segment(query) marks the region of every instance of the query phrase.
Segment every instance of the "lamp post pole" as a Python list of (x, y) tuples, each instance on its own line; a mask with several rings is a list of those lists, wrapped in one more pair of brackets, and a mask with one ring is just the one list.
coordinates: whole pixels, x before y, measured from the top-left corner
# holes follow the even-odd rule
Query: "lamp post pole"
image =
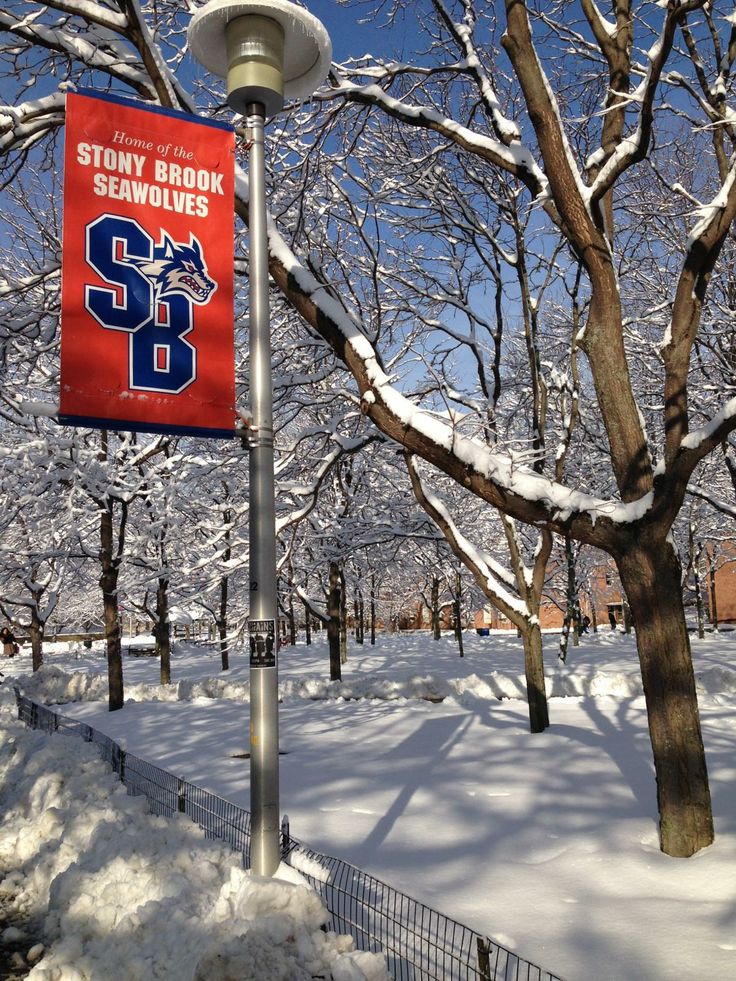
[(251, 647), (250, 686), (251, 823), (251, 866), (255, 874), (273, 875), (279, 863), (278, 683), (277, 664), (278, 648), (275, 532), (275, 508), (268, 257), (264, 146), (265, 109), (261, 102), (247, 105), (246, 125), (249, 139), (249, 304), (250, 326), (250, 389), (253, 435), (249, 460), (249, 561), (250, 577), (249, 636)]
[(251, 869), (255, 875), (273, 876), (280, 862), (279, 829), (278, 714), (278, 657), (273, 420), (270, 335), (268, 251), (264, 135), (265, 118), (281, 109), (285, 98), (304, 100), (325, 80), (331, 61), (331, 43), (325, 27), (310, 13), (289, 0), (210, 0), (191, 20), (188, 32), (190, 47), (195, 58), (213, 73), (227, 78), (229, 107), (245, 116), (249, 142), (249, 272), (250, 402), (253, 432), (250, 440), (249, 483), (250, 496), (249, 525), (250, 590), (249, 595), (250, 701)]

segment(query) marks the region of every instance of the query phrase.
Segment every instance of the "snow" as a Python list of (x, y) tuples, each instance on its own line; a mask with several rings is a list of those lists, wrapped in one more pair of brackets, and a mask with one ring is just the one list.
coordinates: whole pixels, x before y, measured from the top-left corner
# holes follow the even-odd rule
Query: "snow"
[(699, 429), (687, 434), (682, 441), (680, 446), (684, 449), (696, 449), (705, 441), (712, 438), (721, 426), (736, 414), (736, 398), (731, 398), (707, 424)]
[[(510, 454), (493, 452), (479, 440), (464, 436), (429, 412), (422, 409), (398, 390), (382, 368), (373, 346), (343, 305), (334, 297), (324, 295), (322, 288), (313, 275), (299, 260), (276, 229), (273, 219), (268, 217), (269, 252), (284, 268), (296, 284), (334, 324), (363, 364), (363, 370), (371, 388), (361, 393), (361, 402), (369, 409), (380, 398), (384, 406), (406, 430), (414, 430), (443, 450), (450, 451), (460, 460), (506, 493), (514, 494), (528, 502), (537, 503), (547, 509), (552, 520), (565, 521), (578, 514), (586, 514), (593, 525), (602, 517), (613, 523), (627, 524), (641, 520), (653, 504), (654, 496), (652, 492), (635, 501), (624, 503), (615, 499), (607, 500), (570, 488), (539, 474), (521, 463)], [(373, 399), (365, 397), (372, 390)]]
[(723, 184), (716, 195), (710, 202), (695, 209), (695, 214), (698, 219), (688, 236), (687, 248), (691, 249), (702, 238), (712, 225), (728, 207), (734, 192), (734, 185), (736, 181), (736, 167), (732, 166)]
[[(467, 632), (462, 660), (450, 635), (435, 643), (425, 633), (380, 638), (375, 648), (352, 645), (342, 682), (328, 682), (326, 642), (281, 649), (281, 804), (295, 836), (312, 850), (336, 855), (571, 981), (698, 981), (736, 976), (735, 886), (736, 880), (736, 633), (713, 634), (693, 644), (717, 835), (715, 844), (688, 860), (667, 858), (658, 849), (654, 778), (639, 671), (632, 638), (605, 630), (570, 648), (565, 666), (554, 656), (555, 636), (546, 635), (551, 728), (543, 734), (529, 735), (521, 644), (513, 632), (494, 632), (486, 639)], [(185, 825), (145, 815), (139, 802), (113, 790), (115, 781), (93, 762), (86, 745), (24, 732), (5, 709), (2, 717), (4, 744), (13, 739), (23, 762), (4, 777), (6, 821), (0, 834), (2, 864), (11, 868), (17, 840), (23, 842), (21, 877), (10, 876), (11, 888), (30, 890), (24, 908), (40, 904), (62, 858), (77, 849), (77, 863), (52, 887), (53, 923), (62, 933), (34, 968), (34, 979), (56, 949), (71, 950), (81, 928), (92, 931), (83, 956), (111, 957), (86, 905), (74, 916), (69, 905), (100, 886), (93, 907), (129, 929), (140, 922), (142, 944), (126, 956), (158, 956), (145, 944), (150, 923), (162, 932), (163, 951), (173, 938), (209, 968), (210, 939), (231, 957), (247, 956), (225, 910), (237, 902), (249, 917), (271, 902), (225, 854)], [(42, 674), (32, 681), (28, 652), (5, 666), (37, 700), (83, 697), (62, 710), (106, 732), (130, 751), (248, 808), (248, 762), (240, 758), (248, 743), (248, 667), (244, 652), (231, 653), (231, 671), (221, 673), (215, 648), (180, 647), (172, 658), (173, 686), (160, 687), (156, 659), (125, 659), (126, 705), (120, 712), (107, 713), (103, 651), (52, 649)], [(312, 875), (322, 871), (314, 856), (299, 855), (294, 864)], [(186, 871), (207, 881), (190, 892), (178, 878)], [(61, 833), (58, 823), (65, 808), (73, 808), (74, 818)], [(103, 816), (87, 827), (90, 797)], [(173, 911), (167, 891), (174, 880), (181, 894)], [(318, 914), (305, 911), (303, 925), (308, 937)], [(119, 895), (132, 896), (132, 910), (118, 908)], [(144, 821), (147, 835), (126, 830)], [(85, 792), (68, 785), (77, 773)], [(113, 838), (99, 838), (108, 825)]]
[(382, 956), (352, 951), (352, 939), (321, 930), (328, 917), (319, 897), (290, 869), (282, 865), (275, 880), (255, 878), (241, 868), (238, 859), (229, 849), (205, 840), (203, 833), (189, 821), (158, 818), (147, 813), (144, 798), (130, 797), (90, 745), (72, 736), (50, 736), (28, 731), (15, 720), (15, 700), (6, 685), (0, 697), (0, 778), (2, 782), (3, 825), (0, 837), (0, 897), (5, 913), (43, 933), (42, 945), (16, 925), (3, 930), (2, 943), (18, 946), (28, 935), (26, 963), (34, 965), (27, 977), (35, 981), (145, 981), (154, 978), (201, 981), (247, 978), (262, 981), (306, 981), (316, 975), (338, 981), (388, 981)]
[[(420, 125), (429, 125), (476, 151), (498, 161), (500, 165), (512, 171), (527, 173), (538, 185), (540, 198), (546, 191), (548, 182), (527, 147), (518, 142), (507, 145), (486, 135), (480, 134), (427, 106), (413, 105), (388, 95), (379, 84), (355, 85), (340, 79), (340, 83), (321, 95), (334, 100), (338, 96), (358, 96), (380, 106), (390, 114)], [(500, 112), (494, 112), (494, 120), (506, 137), (518, 140), (518, 129), (512, 121), (504, 119)], [(495, 97), (489, 87), (483, 87), (484, 97), (489, 100), (489, 105), (493, 106)]]

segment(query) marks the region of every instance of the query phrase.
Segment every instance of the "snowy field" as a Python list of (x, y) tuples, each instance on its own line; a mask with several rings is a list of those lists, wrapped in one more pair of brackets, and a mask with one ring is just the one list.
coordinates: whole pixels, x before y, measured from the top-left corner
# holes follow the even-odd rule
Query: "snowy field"
[[(556, 659), (556, 636), (546, 638), (551, 729), (537, 736), (528, 734), (520, 642), (511, 635), (466, 636), (466, 656), (461, 660), (450, 636), (434, 643), (426, 634), (380, 638), (375, 648), (352, 645), (341, 684), (327, 682), (328, 660), (324, 642), (281, 650), (281, 802), (295, 836), (313, 848), (345, 859), (571, 981), (703, 981), (736, 977), (736, 632), (693, 641), (716, 824), (717, 843), (688, 861), (668, 858), (658, 850), (654, 776), (633, 639), (606, 631), (583, 639), (564, 666)], [(216, 650), (180, 647), (172, 661), (172, 686), (159, 687), (157, 660), (125, 658), (126, 706), (108, 714), (103, 651), (50, 649), (44, 669), (31, 679), (29, 653), (2, 666), (36, 700), (65, 704), (62, 710), (104, 731), (130, 751), (248, 808), (248, 761), (236, 758), (248, 749), (248, 666), (243, 653), (231, 656), (232, 670), (221, 673)], [(120, 861), (145, 865), (152, 847), (150, 837), (142, 856), (127, 842)], [(31, 801), (35, 820), (54, 821), (41, 796)], [(111, 781), (102, 778), (99, 798), (106, 803)], [(118, 795), (115, 810), (130, 800)], [(357, 961), (344, 968), (358, 975)]]

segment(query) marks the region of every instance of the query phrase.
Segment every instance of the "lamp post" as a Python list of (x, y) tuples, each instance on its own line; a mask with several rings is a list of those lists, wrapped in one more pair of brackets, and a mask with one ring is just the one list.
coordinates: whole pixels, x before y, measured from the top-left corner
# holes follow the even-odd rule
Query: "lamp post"
[(248, 627), (250, 650), (251, 867), (255, 875), (273, 876), (279, 864), (278, 694), (278, 650), (273, 435), (264, 131), (265, 118), (280, 110), (285, 99), (306, 100), (326, 77), (331, 61), (331, 43), (324, 25), (305, 9), (288, 0), (212, 0), (194, 14), (188, 29), (189, 45), (194, 56), (207, 70), (227, 79), (228, 105), (246, 118), (249, 145), (249, 261), (250, 393), (253, 433), (249, 463), (250, 492), (249, 531), (250, 602)]

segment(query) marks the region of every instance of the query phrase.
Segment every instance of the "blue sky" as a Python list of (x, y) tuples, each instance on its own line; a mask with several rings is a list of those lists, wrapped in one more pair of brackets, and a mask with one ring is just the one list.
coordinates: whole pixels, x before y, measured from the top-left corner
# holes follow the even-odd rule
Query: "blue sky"
[(307, 0), (306, 5), (310, 12), (320, 19), (330, 34), (333, 45), (333, 60), (340, 62), (350, 57), (357, 57), (369, 51), (374, 54), (394, 54), (401, 48), (407, 32), (407, 26), (399, 23), (389, 31), (381, 27), (382, 18), (372, 23), (360, 23), (361, 20), (368, 17), (372, 5), (358, 2), (352, 2), (345, 6), (332, 0)]

